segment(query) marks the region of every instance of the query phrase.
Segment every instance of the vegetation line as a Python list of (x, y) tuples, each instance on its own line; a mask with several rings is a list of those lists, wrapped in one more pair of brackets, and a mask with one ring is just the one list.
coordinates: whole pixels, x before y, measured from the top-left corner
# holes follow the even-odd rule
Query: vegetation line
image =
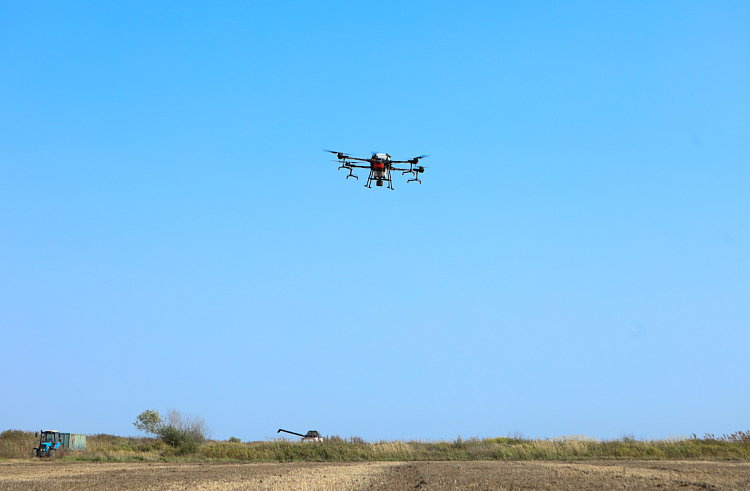
[[(750, 460), (750, 431), (717, 437), (708, 434), (701, 438), (695, 435), (663, 440), (638, 440), (627, 437), (615, 440), (599, 440), (583, 436), (570, 436), (546, 439), (528, 439), (521, 437), (507, 437), (443, 441), (392, 441), (366, 442), (358, 437), (344, 438), (333, 436), (320, 443), (303, 443), (281, 439), (262, 442), (241, 442), (234, 437), (227, 441), (207, 440), (199, 445), (173, 446), (158, 438), (136, 437), (122, 437), (104, 434), (88, 436), (86, 450), (79, 452), (68, 451), (58, 458), (67, 461), (90, 461), (99, 462), (199, 460), (210, 461), (389, 461), (556, 460), (643, 459), (664, 460)], [(34, 433), (17, 430), (8, 430), (0, 433), (0, 459), (32, 459), (31, 450), (36, 444)]]

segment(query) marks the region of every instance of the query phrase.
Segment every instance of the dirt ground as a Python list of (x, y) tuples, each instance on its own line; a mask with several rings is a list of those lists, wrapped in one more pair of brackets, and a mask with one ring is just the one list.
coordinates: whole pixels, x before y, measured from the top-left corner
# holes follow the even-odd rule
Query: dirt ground
[(76, 463), (48, 461), (7, 461), (0, 464), (0, 490), (222, 490), (485, 490), (624, 490), (750, 490), (750, 462), (632, 461), (541, 462), (508, 462), (486, 461), (460, 462), (393, 462), (325, 463), (284, 462), (276, 463)]

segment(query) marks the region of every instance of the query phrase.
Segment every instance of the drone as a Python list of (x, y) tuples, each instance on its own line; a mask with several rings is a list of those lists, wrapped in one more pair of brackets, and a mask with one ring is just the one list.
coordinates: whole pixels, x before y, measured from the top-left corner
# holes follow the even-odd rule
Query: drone
[[(419, 174), (424, 172), (424, 166), (418, 165), (420, 159), (426, 157), (426, 155), (419, 156), (409, 160), (402, 161), (392, 160), (390, 155), (386, 153), (373, 153), (370, 158), (363, 158), (353, 157), (343, 153), (329, 150), (324, 150), (337, 156), (338, 161), (341, 165), (337, 170), (346, 169), (350, 171), (346, 178), (352, 177), (358, 180), (358, 176), (353, 174), (354, 168), (358, 168), (369, 169), (370, 172), (365, 187), (371, 188), (371, 184), (374, 180), (377, 186), (382, 187), (385, 181), (389, 189), (393, 190), (391, 175), (391, 171), (401, 171), (402, 175), (409, 174), (413, 175), (414, 179), (408, 179), (407, 183), (416, 181), (421, 184)], [(393, 166), (393, 164), (409, 164), (409, 168), (401, 168)], [(366, 164), (359, 164), (358, 162), (368, 163)]]

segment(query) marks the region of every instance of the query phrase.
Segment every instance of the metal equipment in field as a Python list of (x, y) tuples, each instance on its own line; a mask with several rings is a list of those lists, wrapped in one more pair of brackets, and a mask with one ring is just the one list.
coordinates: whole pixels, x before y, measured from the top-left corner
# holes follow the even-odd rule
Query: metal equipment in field
[(34, 435), (40, 437), (39, 445), (33, 449), (32, 456), (41, 457), (53, 457), (64, 449), (73, 450), (85, 450), (86, 442), (86, 435), (82, 434), (61, 433), (55, 430), (42, 430)]
[(298, 433), (282, 429), (279, 429), (276, 433), (283, 432), (291, 434), (302, 437), (302, 442), (322, 442), (323, 440), (318, 431), (312, 430), (308, 431), (307, 434), (303, 435)]

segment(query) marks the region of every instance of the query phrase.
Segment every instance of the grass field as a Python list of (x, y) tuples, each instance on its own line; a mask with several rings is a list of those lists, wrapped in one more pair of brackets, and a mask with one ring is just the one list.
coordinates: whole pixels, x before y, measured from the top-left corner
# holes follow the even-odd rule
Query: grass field
[[(87, 436), (87, 450), (80, 452), (65, 452), (57, 460), (102, 462), (213, 461), (269, 462), (276, 461), (341, 462), (374, 461), (515, 461), (608, 460), (750, 460), (750, 432), (738, 432), (731, 435), (675, 438), (664, 440), (638, 440), (626, 437), (615, 440), (599, 440), (583, 436), (571, 436), (547, 439), (531, 439), (506, 437), (444, 441), (398, 441), (366, 442), (356, 437), (346, 439), (334, 436), (321, 443), (302, 443), (280, 439), (262, 442), (210, 441), (188, 451), (179, 447), (172, 447), (159, 440), (150, 438), (124, 437), (103, 434)], [(31, 450), (37, 442), (32, 431), (8, 430), (0, 433), (0, 459), (32, 459)]]

